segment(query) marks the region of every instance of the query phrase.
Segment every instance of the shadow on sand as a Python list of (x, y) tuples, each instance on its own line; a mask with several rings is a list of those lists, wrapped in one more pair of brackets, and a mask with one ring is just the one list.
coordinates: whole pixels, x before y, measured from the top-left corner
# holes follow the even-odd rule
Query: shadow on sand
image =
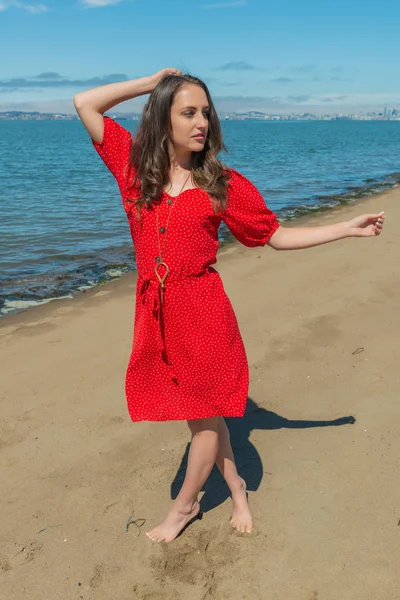
[[(230, 433), (231, 443), (239, 475), (244, 478), (247, 483), (247, 490), (256, 491), (261, 483), (263, 474), (263, 467), (260, 455), (249, 439), (251, 431), (255, 429), (264, 430), (272, 430), (284, 428), (305, 428), (338, 426), (355, 423), (355, 418), (351, 416), (330, 420), (311, 421), (307, 420), (289, 420), (259, 406), (249, 397), (243, 418), (225, 418)], [(210, 475), (202, 489), (204, 493), (200, 502), (202, 511), (206, 512), (222, 504), (230, 495), (229, 489), (215, 464)], [(188, 454), (190, 446), (189, 442), (176, 475), (171, 485), (171, 498), (175, 499), (183, 483), (186, 471)]]

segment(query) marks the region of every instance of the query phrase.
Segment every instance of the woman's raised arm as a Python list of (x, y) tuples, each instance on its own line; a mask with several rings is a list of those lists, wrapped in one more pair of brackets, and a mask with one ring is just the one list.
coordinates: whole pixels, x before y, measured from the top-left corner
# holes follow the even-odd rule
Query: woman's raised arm
[(73, 100), (75, 108), (82, 122), (92, 139), (100, 143), (102, 142), (104, 129), (103, 113), (120, 103), (151, 92), (157, 83), (165, 76), (169, 74), (182, 74), (178, 69), (170, 68), (166, 68), (150, 76), (128, 81), (109, 84), (78, 93), (74, 96)]

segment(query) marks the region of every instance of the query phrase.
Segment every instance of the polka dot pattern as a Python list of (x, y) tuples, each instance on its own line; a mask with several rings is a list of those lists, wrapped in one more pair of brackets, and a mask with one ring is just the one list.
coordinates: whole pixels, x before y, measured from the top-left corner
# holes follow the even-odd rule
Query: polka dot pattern
[[(186, 189), (172, 205), (166, 202), (172, 198), (164, 192), (153, 210), (141, 208), (141, 223), (136, 217), (136, 208), (126, 200), (132, 196), (128, 186), (133, 175), (132, 167), (128, 166), (131, 134), (118, 123), (105, 116), (103, 143), (93, 141), (93, 145), (116, 179), (127, 216), (135, 249), (138, 272), (132, 349), (126, 373), (125, 386), (128, 409), (132, 421), (161, 421), (206, 418), (214, 416), (240, 417), (244, 415), (249, 385), (249, 373), (247, 357), (235, 314), (219, 274), (212, 266), (217, 262), (218, 230), (222, 218), (235, 237), (247, 247), (263, 246), (279, 226), (276, 215), (266, 207), (264, 200), (252, 183), (234, 169), (229, 184), (227, 209), (221, 217), (214, 214), (211, 201), (207, 193), (199, 189)], [(156, 208), (159, 212), (159, 227), (166, 226), (168, 212), (172, 209), (164, 259), (170, 269), (161, 303), (160, 288), (154, 269), (159, 252), (156, 229)], [(160, 265), (159, 272), (163, 276), (164, 267)]]

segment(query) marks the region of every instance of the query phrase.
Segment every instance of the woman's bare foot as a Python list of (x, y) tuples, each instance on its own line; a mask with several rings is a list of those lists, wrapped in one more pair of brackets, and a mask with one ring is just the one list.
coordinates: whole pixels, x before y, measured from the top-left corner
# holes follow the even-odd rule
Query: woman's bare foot
[(166, 518), (159, 526), (146, 533), (147, 536), (154, 541), (168, 543), (174, 540), (185, 526), (189, 523), (190, 520), (198, 516), (200, 511), (200, 505), (198, 501), (195, 501), (191, 510), (187, 511), (178, 510), (174, 505)]
[(247, 500), (246, 489), (246, 484), (245, 479), (239, 478), (241, 482), (236, 492), (232, 492), (233, 508), (232, 516), (230, 523), (237, 531), (245, 533), (251, 533), (253, 524), (251, 515)]

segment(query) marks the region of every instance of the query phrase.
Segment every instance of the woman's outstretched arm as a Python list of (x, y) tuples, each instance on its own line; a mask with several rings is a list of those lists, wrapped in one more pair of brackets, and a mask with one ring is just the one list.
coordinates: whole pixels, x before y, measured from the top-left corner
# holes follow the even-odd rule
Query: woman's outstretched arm
[(178, 74), (182, 73), (178, 69), (168, 68), (160, 71), (150, 76), (128, 81), (109, 84), (78, 93), (73, 98), (75, 108), (83, 124), (92, 138), (97, 142), (102, 142), (104, 129), (103, 113), (120, 103), (151, 92), (157, 83), (166, 75), (171, 73)]
[(381, 233), (385, 216), (383, 212), (376, 214), (367, 214), (361, 215), (347, 222), (341, 222), (330, 225), (315, 227), (301, 227), (287, 228), (280, 226), (273, 234), (267, 243), (271, 247), (276, 250), (287, 250), (304, 249), (349, 237), (365, 237), (376, 236)]

